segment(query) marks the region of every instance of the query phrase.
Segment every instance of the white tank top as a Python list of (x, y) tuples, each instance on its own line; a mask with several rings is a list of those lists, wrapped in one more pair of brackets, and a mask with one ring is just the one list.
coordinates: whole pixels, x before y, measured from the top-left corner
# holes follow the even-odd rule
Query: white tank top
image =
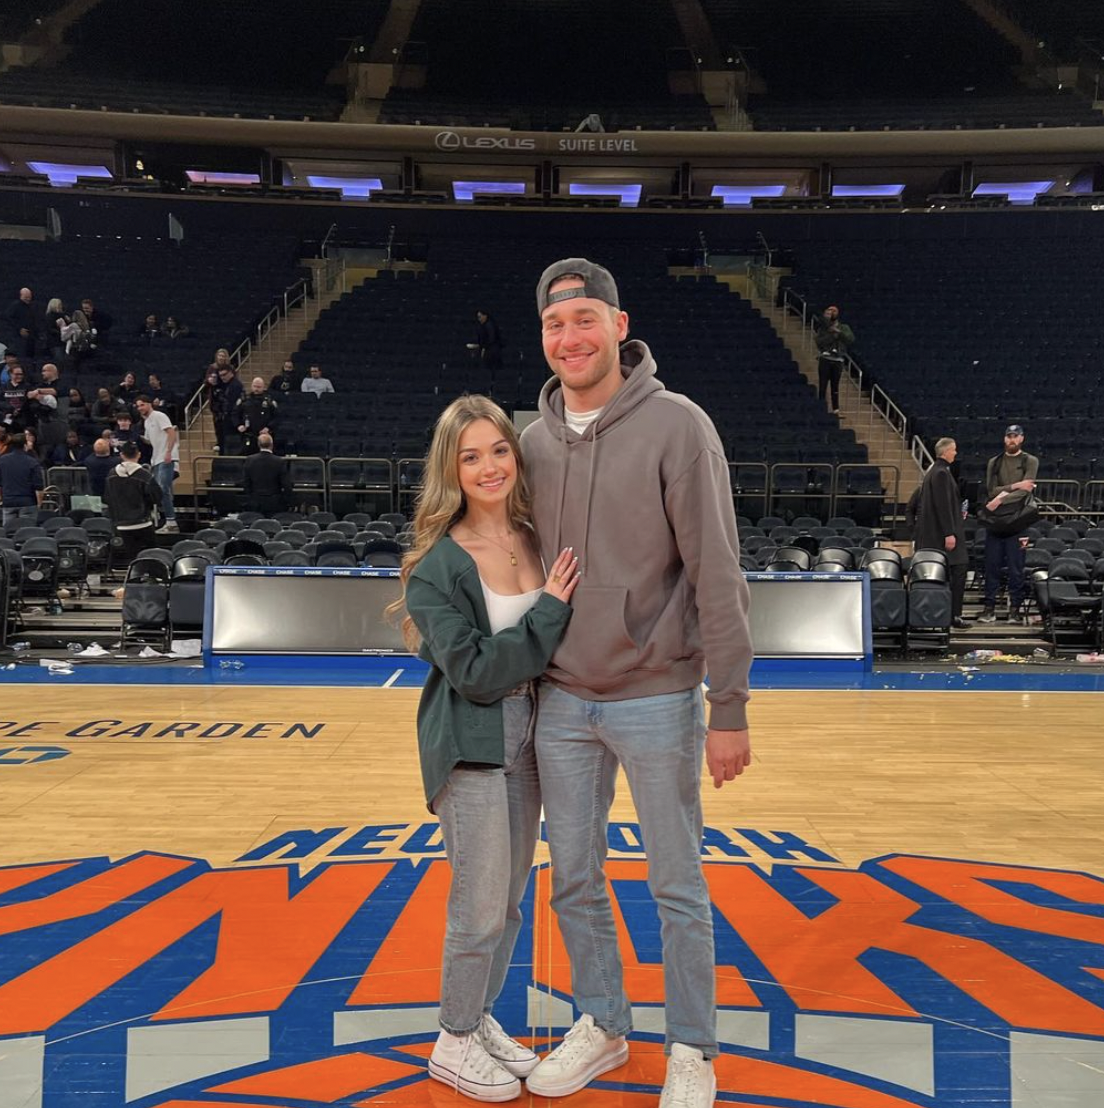
[(505, 595), (494, 592), (480, 579), (492, 634), (517, 624), (521, 619), (537, 602), (544, 590), (539, 588), (530, 592), (514, 595)]

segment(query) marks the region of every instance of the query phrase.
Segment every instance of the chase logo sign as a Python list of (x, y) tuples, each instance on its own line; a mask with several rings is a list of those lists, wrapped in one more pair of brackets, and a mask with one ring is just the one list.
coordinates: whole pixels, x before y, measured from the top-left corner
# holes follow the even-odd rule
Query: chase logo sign
[[(434, 852), (402, 854), (402, 844), (431, 841), (410, 831), (380, 835), (371, 841), (394, 843), (395, 856), (316, 860), (310, 867), (270, 858), (216, 870), (200, 859), (145, 853), (122, 859), (89, 858), (0, 868), (0, 1106), (4, 1108), (149, 1108), (457, 1105), (453, 1091), (425, 1078), (424, 1062), (436, 1033), (448, 865)], [(873, 859), (855, 870), (812, 862), (767, 865), (722, 852), (704, 863), (715, 919), (720, 1057), (716, 1064), (720, 1102), (753, 1108), (1097, 1108), (1104, 1103), (1104, 880), (1082, 873), (900, 855)], [(658, 922), (642, 859), (622, 856), (609, 862), (610, 885), (636, 1027), (631, 1061), (569, 1102), (587, 1108), (654, 1108), (663, 1078), (663, 983)], [(571, 1023), (569, 970), (562, 943), (548, 911), (549, 869), (535, 868), (515, 958), (497, 1013), (506, 1028), (542, 1049)]]

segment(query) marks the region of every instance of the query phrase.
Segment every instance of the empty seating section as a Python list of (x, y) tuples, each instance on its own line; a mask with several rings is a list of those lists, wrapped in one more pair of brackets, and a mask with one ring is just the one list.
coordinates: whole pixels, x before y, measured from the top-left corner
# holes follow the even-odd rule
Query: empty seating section
[[(1101, 423), (1104, 418), (1104, 336), (1099, 325), (1099, 306), (1104, 299), (1104, 278), (1099, 265), (1102, 237), (1058, 238), (1052, 235), (1032, 237), (949, 239), (843, 239), (803, 244), (797, 250), (797, 273), (785, 281), (809, 299), (815, 311), (830, 303), (839, 304), (858, 335), (856, 352), (870, 380), (880, 385), (908, 416), (912, 430), (931, 443), (942, 434), (956, 438), (964, 478), (982, 478), (986, 459), (1001, 450), (1003, 429), (1010, 421), (1024, 424), (1028, 436), (1024, 447), (1041, 458), (1040, 478), (1080, 481), (1104, 478)], [(1015, 222), (1021, 216), (1008, 212), (1003, 218)]]
[(490, 5), (481, 0), (421, 0), (411, 37), (425, 46), (428, 69), (424, 89), (393, 89), (385, 102), (380, 122), (513, 127), (517, 129), (572, 130), (590, 113), (599, 113), (607, 129), (714, 129), (713, 119), (701, 96), (670, 96), (667, 85), (667, 50), (685, 46), (670, 0), (608, 0), (600, 5), (581, 0), (506, 0)]
[(775, 130), (893, 129), (1102, 124), (1104, 117), (1077, 94), (1027, 93), (1012, 74), (1020, 60), (1018, 51), (960, 0), (809, 0), (782, 5), (773, 0), (702, 0), (719, 42), (742, 51), (749, 65), (766, 84), (766, 93), (751, 97), (748, 107), (756, 129)]
[[(56, 243), (6, 242), (0, 256), (0, 300), (10, 305), (23, 285), (31, 287), (42, 309), (50, 298), (60, 298), (70, 313), (88, 296), (114, 323), (96, 356), (84, 362), (66, 384), (79, 387), (90, 404), (95, 398), (95, 388), (101, 384), (114, 388), (126, 371), (134, 372), (141, 387), (152, 372), (160, 375), (163, 386), (183, 400), (197, 385), (217, 346), (234, 346), (268, 310), (272, 302), (298, 276), (298, 236), (281, 233), (261, 235), (191, 236), (179, 246), (167, 240), (86, 236), (67, 237)], [(173, 314), (190, 328), (189, 336), (148, 342), (137, 334), (149, 312), (157, 314), (161, 322)]]
[[(607, 263), (618, 279), (622, 302), (630, 316), (631, 334), (649, 343), (656, 357), (662, 382), (700, 403), (715, 421), (730, 459), (756, 463), (779, 461), (829, 464), (866, 461), (865, 451), (818, 402), (775, 332), (749, 304), (712, 279), (676, 280), (667, 274), (663, 249), (605, 243), (471, 241), (457, 238), (435, 239), (427, 271), (416, 279), (397, 279), (389, 274), (365, 282), (325, 312), (295, 357), (301, 367), (318, 360), (337, 390), (336, 395), (288, 397), (297, 453), (338, 456), (421, 457), (436, 414), (463, 390), (490, 393), (509, 408), (536, 409), (539, 390), (548, 377), (532, 295), (535, 275), (548, 263), (573, 251)], [(506, 345), (502, 369), (492, 370), (472, 361), (464, 345), (472, 341), (477, 309), (490, 311), (503, 331)]]
[(11, 42), (34, 30), (38, 22), (55, 12), (63, 4), (65, 0), (5, 0), (0, 10), (0, 42)]
[(1079, 44), (1085, 40), (1095, 40), (1098, 45), (1104, 38), (1104, 7), (1096, 0), (1051, 0), (1047, 3), (1040, 3), (1036, 0), (1001, 0), (1002, 6), (1052, 54), (1062, 60), (1077, 60), (1079, 53)]
[(32, 67), (12, 70), (0, 77), (0, 101), (114, 110), (288, 118), (337, 119), (345, 103), (343, 71), (337, 70), (337, 85), (326, 85), (355, 37), (374, 38), (386, 10), (385, 0), (317, 0), (308, 10), (294, 0), (237, 0), (229, 5), (218, 0), (150, 0), (137, 8), (126, 0), (102, 0), (77, 20), (66, 35), (71, 52), (59, 68)]

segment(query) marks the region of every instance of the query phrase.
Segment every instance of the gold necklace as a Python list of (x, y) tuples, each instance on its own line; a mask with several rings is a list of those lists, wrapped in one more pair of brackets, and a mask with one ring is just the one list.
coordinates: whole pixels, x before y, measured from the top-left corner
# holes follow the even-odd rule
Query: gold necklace
[(492, 542), (510, 556), (510, 565), (516, 567), (518, 563), (513, 546), (512, 540), (513, 532), (509, 532), (511, 540), (506, 546), (493, 537), (486, 535), (467, 524), (469, 531), (486, 540)]

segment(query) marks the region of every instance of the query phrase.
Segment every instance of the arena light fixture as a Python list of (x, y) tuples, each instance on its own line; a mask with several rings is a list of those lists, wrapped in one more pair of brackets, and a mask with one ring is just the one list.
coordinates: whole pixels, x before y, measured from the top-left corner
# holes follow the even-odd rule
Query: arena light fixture
[(217, 171), (195, 170), (187, 170), (186, 175), (189, 181), (196, 184), (229, 185), (247, 186), (260, 184), (260, 175), (251, 173)]
[(46, 176), (53, 187), (69, 187), (75, 184), (79, 178), (89, 178), (110, 179), (114, 176), (108, 167), (100, 165), (82, 165), (36, 161), (26, 163), (34, 173)]
[(856, 184), (852, 185), (833, 185), (831, 191), (831, 197), (848, 198), (865, 198), (898, 197), (902, 195), (905, 189), (905, 184)]
[(1038, 181), (1004, 182), (984, 182), (977, 185), (973, 192), (972, 196), (1005, 196), (1011, 204), (1031, 205), (1038, 196), (1047, 193), (1057, 184), (1057, 180), (1040, 180)]
[(714, 198), (721, 198), (725, 207), (750, 207), (755, 198), (779, 198), (785, 195), (787, 186), (783, 184), (739, 185), (727, 185), (719, 184), (713, 186), (711, 194)]
[(526, 192), (526, 184), (522, 182), (498, 181), (452, 181), (454, 199), (459, 202), (472, 202), (476, 194), (485, 195), (513, 195), (524, 196)]
[(569, 192), (570, 196), (619, 197), (621, 207), (638, 207), (641, 196), (643, 185), (639, 183), (599, 183), (574, 182), (569, 184)]
[(382, 190), (384, 186), (381, 179), (377, 177), (341, 177), (307, 174), (307, 181), (310, 187), (315, 188), (339, 190), (343, 198), (370, 198), (371, 192)]

